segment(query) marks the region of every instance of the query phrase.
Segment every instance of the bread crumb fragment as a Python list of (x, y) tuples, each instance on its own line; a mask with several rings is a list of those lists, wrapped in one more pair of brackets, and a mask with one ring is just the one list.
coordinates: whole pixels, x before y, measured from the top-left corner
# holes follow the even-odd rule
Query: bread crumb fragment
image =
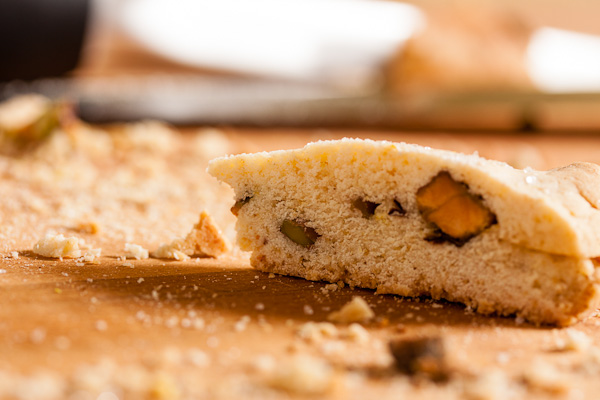
[(298, 328), (297, 335), (301, 338), (313, 342), (319, 342), (326, 338), (333, 338), (337, 337), (338, 333), (336, 326), (331, 323), (327, 322), (307, 322)]
[(556, 349), (560, 351), (569, 351), (584, 352), (588, 350), (592, 345), (592, 341), (590, 337), (583, 332), (573, 329), (565, 329), (566, 337), (563, 339), (558, 339), (556, 342)]
[(375, 313), (373, 311), (363, 298), (355, 295), (352, 300), (344, 305), (339, 311), (335, 311), (329, 314), (328, 320), (334, 322), (342, 323), (365, 322), (375, 317)]
[(83, 261), (87, 262), (88, 263), (94, 263), (96, 259), (96, 258), (100, 257), (101, 253), (101, 248), (96, 248), (98, 249), (90, 249), (86, 251), (83, 257)]
[(364, 344), (368, 342), (370, 338), (369, 332), (361, 325), (357, 323), (351, 323), (349, 326), (345, 336), (353, 342), (358, 343)]
[(212, 218), (205, 210), (200, 213), (199, 221), (185, 238), (176, 238), (169, 244), (163, 244), (151, 255), (156, 258), (173, 259), (181, 261), (189, 259), (193, 255), (217, 258), (230, 250), (230, 245), (214, 222)]
[(178, 261), (184, 261), (189, 259), (190, 257), (184, 252), (185, 248), (185, 242), (183, 238), (175, 238), (172, 242), (168, 244), (164, 244), (160, 245), (158, 249), (153, 252), (152, 255), (154, 258), (169, 259), (174, 259)]
[(81, 257), (81, 250), (79, 247), (79, 239), (75, 237), (66, 237), (62, 234), (54, 235), (56, 234), (47, 234), (34, 245), (33, 250), (34, 253), (45, 257), (54, 258), (76, 258)]
[(135, 258), (136, 260), (147, 259), (149, 258), (149, 254), (148, 250), (137, 244), (126, 243), (125, 246), (126, 257), (129, 258)]
[(270, 378), (268, 382), (271, 387), (278, 389), (283, 390), (292, 394), (304, 394), (311, 395), (323, 394), (331, 388), (333, 379), (333, 373), (331, 368), (322, 360), (304, 355), (299, 355), (278, 367)]
[(335, 283), (330, 283), (332, 284), (327, 284), (323, 287), (320, 289), (323, 294), (327, 294), (330, 292), (334, 292), (340, 288), (340, 286), (339, 285)]
[(485, 372), (477, 377), (473, 380), (469, 380), (465, 382), (464, 391), (463, 395), (465, 399), (472, 400), (497, 400), (509, 398), (509, 383), (507, 378), (504, 373), (498, 370), (492, 370), (494, 371)]
[(16, 251), (12, 251), (10, 254), (11, 258), (15, 259), (19, 259), (19, 253)]
[(561, 374), (555, 367), (546, 363), (537, 360), (526, 372), (523, 377), (524, 382), (532, 389), (538, 390), (555, 394), (563, 394), (567, 392), (571, 389), (571, 384), (568, 378), (565, 374)]

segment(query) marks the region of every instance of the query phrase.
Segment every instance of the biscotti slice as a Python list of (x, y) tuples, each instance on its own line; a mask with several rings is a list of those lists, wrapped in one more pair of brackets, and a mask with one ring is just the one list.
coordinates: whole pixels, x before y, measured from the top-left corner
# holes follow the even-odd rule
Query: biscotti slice
[(475, 155), (466, 155), (408, 144), (351, 139), (313, 143), (297, 150), (231, 156), (214, 160), (209, 165), (209, 173), (232, 186), (237, 194), (232, 210), (237, 216), (238, 243), (243, 250), (252, 251), (251, 264), (260, 270), (375, 289), (380, 293), (391, 293), (406, 296), (427, 296), (461, 302), (484, 314), (517, 315), (535, 323), (567, 325), (583, 318), (597, 308), (599, 288), (596, 270), (600, 264), (600, 166), (583, 162), (552, 171), (517, 170), (504, 163), (484, 159)]

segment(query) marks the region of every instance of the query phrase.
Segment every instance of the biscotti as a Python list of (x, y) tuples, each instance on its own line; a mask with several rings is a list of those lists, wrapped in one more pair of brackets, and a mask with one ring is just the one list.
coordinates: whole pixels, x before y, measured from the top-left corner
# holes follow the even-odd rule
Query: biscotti
[(342, 281), (350, 285), (406, 296), (427, 296), (461, 302), (484, 314), (517, 315), (535, 323), (567, 325), (585, 317), (597, 308), (599, 288), (596, 272), (600, 261), (600, 166), (583, 162), (552, 171), (517, 170), (504, 163), (467, 155), (408, 144), (354, 139), (313, 143), (297, 150), (238, 155), (213, 160), (209, 165), (209, 173), (232, 186), (237, 194), (232, 210), (237, 216), (238, 243), (243, 250), (252, 251), (251, 264), (261, 270), (332, 282)]

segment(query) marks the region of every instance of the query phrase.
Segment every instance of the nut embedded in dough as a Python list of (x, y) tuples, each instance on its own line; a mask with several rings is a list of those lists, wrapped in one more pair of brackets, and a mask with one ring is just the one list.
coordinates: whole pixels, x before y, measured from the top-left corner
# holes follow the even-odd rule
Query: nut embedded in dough
[(437, 175), (426, 185), (420, 188), (417, 193), (417, 205), (424, 219), (439, 229), (441, 235), (427, 239), (434, 241), (449, 241), (460, 247), (469, 240), (496, 222), (496, 217), (483, 203), (481, 199), (469, 193), (467, 185), (454, 180), (447, 171), (442, 171)]

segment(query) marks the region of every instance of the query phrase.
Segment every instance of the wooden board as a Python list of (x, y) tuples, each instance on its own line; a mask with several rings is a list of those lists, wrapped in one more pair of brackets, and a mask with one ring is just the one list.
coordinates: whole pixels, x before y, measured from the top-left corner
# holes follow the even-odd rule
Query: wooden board
[[(251, 269), (245, 255), (183, 261), (155, 260), (121, 260), (127, 240), (154, 250), (159, 243), (188, 232), (201, 208), (212, 202), (211, 210), (220, 224), (231, 224), (233, 219), (224, 215), (232, 201), (228, 191), (205, 178), (203, 148), (190, 145), (208, 140), (194, 129), (182, 135), (171, 132), (158, 148), (146, 143), (142, 151), (131, 147), (132, 139), (125, 144), (112, 136), (109, 154), (97, 146), (105, 139), (96, 136), (95, 147), (72, 143), (68, 154), (33, 169), (25, 169), (25, 162), (40, 162), (42, 149), (38, 155), (0, 156), (0, 255), (0, 371), (0, 398), (99, 399), (176, 398), (403, 398), (593, 398), (600, 388), (599, 317), (594, 317), (569, 329), (539, 328), (514, 319), (479, 316), (459, 304), (376, 294), (369, 290), (345, 287), (331, 292), (323, 283), (282, 276), (271, 276)], [(600, 161), (598, 137), (490, 136), (360, 132), (226, 130), (232, 152), (295, 147), (313, 139), (354, 136), (403, 140), (508, 159), (518, 156), (538, 167), (550, 167), (577, 160)], [(448, 382), (439, 383), (408, 377), (396, 371), (387, 346), (391, 339), (428, 335), (443, 337), (453, 374)], [(49, 229), (83, 238), (94, 247), (102, 247), (102, 256), (94, 263), (43, 258), (32, 253), (33, 244)], [(324, 328), (324, 333), (306, 323), (326, 321), (329, 314), (353, 298), (361, 295), (374, 310), (377, 318), (363, 325), (367, 332), (346, 325)], [(74, 222), (96, 219), (102, 229), (96, 234), (87, 233)], [(177, 188), (151, 187), (149, 182), (162, 182), (175, 181)], [(104, 203), (121, 209), (103, 213), (99, 208)], [(145, 197), (134, 197), (146, 188)], [(103, 181), (114, 185), (103, 189)], [(558, 351), (570, 345), (576, 349)], [(133, 184), (134, 192), (124, 190)]]

